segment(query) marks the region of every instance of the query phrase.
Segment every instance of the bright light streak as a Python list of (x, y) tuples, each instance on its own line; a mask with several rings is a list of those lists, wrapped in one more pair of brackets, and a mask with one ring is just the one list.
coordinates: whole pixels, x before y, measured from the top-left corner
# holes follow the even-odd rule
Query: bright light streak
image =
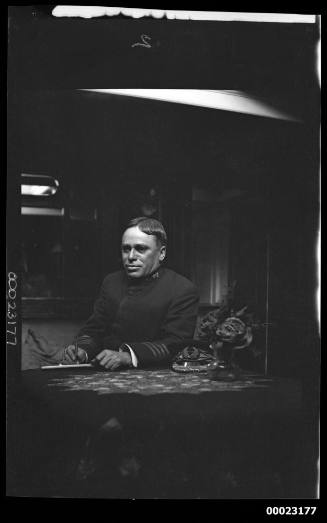
[(241, 91), (233, 90), (205, 90), (183, 89), (79, 89), (82, 91), (89, 91), (93, 92), (143, 98), (190, 105), (242, 113), (285, 120), (298, 121), (295, 117), (279, 110), (268, 104), (250, 96)]

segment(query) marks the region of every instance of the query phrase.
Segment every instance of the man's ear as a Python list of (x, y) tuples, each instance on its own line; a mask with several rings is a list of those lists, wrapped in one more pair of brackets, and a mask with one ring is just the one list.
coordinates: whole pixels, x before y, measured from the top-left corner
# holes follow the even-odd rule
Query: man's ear
[(161, 262), (165, 259), (166, 255), (166, 246), (161, 246), (160, 251), (159, 259)]

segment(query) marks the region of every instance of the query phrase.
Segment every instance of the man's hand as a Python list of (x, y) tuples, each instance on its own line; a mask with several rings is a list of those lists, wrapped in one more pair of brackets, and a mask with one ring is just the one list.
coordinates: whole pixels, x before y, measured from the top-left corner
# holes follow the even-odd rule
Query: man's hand
[(87, 355), (86, 351), (80, 348), (77, 349), (77, 355), (76, 353), (76, 349), (74, 345), (69, 345), (68, 347), (64, 349), (63, 358), (62, 364), (63, 363), (64, 364), (85, 363), (87, 360)]
[(98, 364), (107, 369), (112, 371), (117, 369), (121, 367), (132, 367), (132, 360), (130, 354), (126, 352), (120, 352), (114, 351), (107, 349), (105, 349), (98, 354), (94, 359)]

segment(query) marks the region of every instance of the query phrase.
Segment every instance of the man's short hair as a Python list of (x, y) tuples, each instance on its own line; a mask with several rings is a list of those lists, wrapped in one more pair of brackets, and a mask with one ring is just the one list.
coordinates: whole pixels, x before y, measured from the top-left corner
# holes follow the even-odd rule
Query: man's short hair
[(143, 217), (138, 217), (131, 220), (130, 221), (127, 226), (127, 229), (133, 227), (137, 226), (143, 233), (150, 235), (154, 235), (160, 244), (166, 246), (167, 242), (167, 235), (162, 223), (157, 220), (153, 218)]

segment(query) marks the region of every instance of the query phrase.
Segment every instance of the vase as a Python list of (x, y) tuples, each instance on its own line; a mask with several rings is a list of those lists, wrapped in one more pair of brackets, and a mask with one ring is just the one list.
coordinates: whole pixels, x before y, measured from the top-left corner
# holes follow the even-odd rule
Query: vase
[(228, 381), (228, 382), (237, 380), (239, 377), (239, 371), (238, 367), (234, 364), (233, 359), (233, 348), (232, 344), (228, 343), (220, 342), (213, 342), (210, 346), (213, 351), (214, 357), (213, 362), (209, 363), (207, 367), (207, 372), (208, 376), (211, 380), (222, 381)]

